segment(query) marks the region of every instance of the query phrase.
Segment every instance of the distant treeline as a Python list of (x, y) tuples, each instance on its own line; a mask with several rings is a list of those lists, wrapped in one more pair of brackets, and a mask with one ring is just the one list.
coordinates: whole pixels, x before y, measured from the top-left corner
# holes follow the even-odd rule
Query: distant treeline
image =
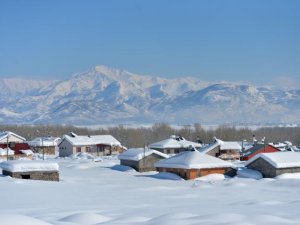
[(30, 140), (39, 136), (52, 136), (61, 137), (66, 134), (73, 132), (79, 135), (111, 134), (121, 142), (125, 147), (141, 147), (168, 138), (172, 135), (179, 135), (189, 140), (194, 141), (200, 140), (204, 143), (211, 143), (214, 137), (226, 141), (240, 141), (244, 140), (251, 141), (254, 134), (256, 139), (260, 140), (265, 137), (267, 142), (276, 142), (291, 141), (295, 146), (300, 146), (300, 127), (267, 127), (254, 130), (247, 128), (240, 128), (224, 125), (219, 126), (217, 129), (204, 129), (200, 124), (196, 124), (178, 129), (164, 123), (159, 123), (149, 127), (144, 127), (132, 128), (120, 125), (119, 126), (96, 129), (82, 128), (71, 126), (49, 125), (0, 125), (0, 130), (5, 131), (11, 131)]

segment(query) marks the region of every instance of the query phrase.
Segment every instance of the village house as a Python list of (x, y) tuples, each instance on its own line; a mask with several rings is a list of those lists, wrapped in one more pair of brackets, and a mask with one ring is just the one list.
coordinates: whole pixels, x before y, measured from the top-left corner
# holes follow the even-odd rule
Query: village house
[(56, 155), (56, 154), (58, 151), (58, 144), (60, 143), (61, 139), (62, 138), (56, 137), (48, 136), (46, 137), (38, 137), (32, 140), (27, 142), (32, 150), (36, 153), (48, 155)]
[(281, 150), (269, 144), (258, 143), (253, 146), (245, 151), (241, 153), (241, 156), (240, 160), (242, 161), (246, 161), (252, 158), (256, 155), (260, 153), (269, 153), (278, 152)]
[(119, 141), (112, 136), (110, 135), (95, 135), (81, 136), (74, 134), (76, 133), (71, 133), (69, 134), (64, 136), (62, 140), (58, 146), (59, 146), (59, 156), (62, 157), (67, 157), (72, 155), (73, 154), (77, 153), (84, 152), (97, 156), (102, 156), (114, 154), (117, 154), (123, 151), (123, 147)]
[(230, 162), (222, 160), (212, 156), (193, 150), (195, 151), (188, 151), (182, 152), (169, 158), (161, 160), (154, 165), (159, 172), (168, 172), (176, 174), (184, 179), (195, 179), (195, 178), (215, 173), (228, 175), (233, 177), (236, 173), (234, 165)]
[(272, 153), (262, 153), (258, 154), (245, 163), (245, 166), (250, 169), (256, 170), (262, 173), (263, 177), (268, 178), (272, 178), (285, 173), (299, 173), (300, 171), (300, 153), (296, 152), (276, 152)]
[(10, 176), (14, 178), (23, 179), (39, 180), (54, 181), (59, 181), (59, 168), (58, 164), (53, 162), (37, 161), (18, 160), (15, 160), (11, 161), (7, 161), (0, 163), (0, 167), (2, 168), (2, 174), (6, 176)]
[(240, 152), (242, 149), (241, 145), (237, 142), (233, 142), (218, 140), (220, 139), (215, 138), (213, 143), (207, 145), (200, 149), (199, 152), (203, 153), (225, 160), (239, 160), (240, 158)]
[(148, 147), (155, 150), (159, 151), (166, 154), (176, 154), (187, 150), (192, 147), (198, 149), (202, 147), (202, 144), (195, 142), (189, 141), (184, 138), (180, 136), (173, 135), (169, 138), (155, 143), (150, 144)]
[(128, 166), (133, 168), (137, 171), (141, 172), (150, 171), (155, 171), (154, 163), (162, 159), (168, 158), (169, 156), (168, 155), (152, 149), (146, 148), (133, 148), (125, 151), (118, 156), (121, 165)]
[(0, 144), (15, 143), (22, 143), (26, 141), (26, 139), (25, 138), (18, 135), (12, 132), (8, 131), (2, 131), (4, 132), (0, 132)]

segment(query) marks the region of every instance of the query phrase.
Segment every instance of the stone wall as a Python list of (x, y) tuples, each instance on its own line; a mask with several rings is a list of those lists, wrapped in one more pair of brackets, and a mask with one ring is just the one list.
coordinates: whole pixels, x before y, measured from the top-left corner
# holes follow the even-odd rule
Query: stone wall
[(23, 179), (39, 180), (54, 181), (59, 181), (59, 172), (57, 171), (40, 171), (22, 172), (12, 172), (4, 170), (3, 170), (2, 174), (6, 176), (10, 176), (14, 178)]

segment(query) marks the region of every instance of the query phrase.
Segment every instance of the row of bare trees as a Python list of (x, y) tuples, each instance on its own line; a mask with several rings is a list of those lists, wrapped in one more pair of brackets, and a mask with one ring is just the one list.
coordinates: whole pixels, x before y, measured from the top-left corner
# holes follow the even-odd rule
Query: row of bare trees
[(28, 141), (39, 136), (50, 136), (61, 137), (65, 134), (73, 132), (79, 135), (111, 134), (121, 142), (124, 146), (131, 147), (142, 147), (151, 143), (165, 139), (173, 135), (179, 135), (189, 140), (194, 141), (200, 140), (204, 143), (212, 143), (214, 136), (225, 141), (240, 141), (244, 140), (251, 141), (254, 134), (256, 139), (261, 140), (264, 136), (267, 142), (276, 142), (291, 141), (295, 146), (300, 146), (300, 127), (265, 127), (252, 130), (246, 127), (244, 128), (238, 128), (231, 126), (222, 125), (215, 129), (205, 129), (199, 124), (177, 128), (164, 123), (159, 123), (149, 127), (139, 127), (133, 128), (120, 125), (119, 126), (93, 129), (72, 126), (48, 125), (0, 125), (0, 130), (5, 131), (11, 131), (25, 137)]

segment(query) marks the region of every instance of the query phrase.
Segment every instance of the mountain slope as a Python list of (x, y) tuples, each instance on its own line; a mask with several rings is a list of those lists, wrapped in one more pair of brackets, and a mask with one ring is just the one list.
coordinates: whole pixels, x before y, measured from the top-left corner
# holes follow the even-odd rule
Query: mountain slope
[(206, 122), (220, 123), (229, 122), (300, 122), (298, 116), (300, 109), (300, 90), (284, 91), (278, 90), (268, 87), (257, 87), (252, 85), (225, 83), (210, 84), (194, 78), (165, 79), (165, 78), (137, 75), (124, 70), (115, 69), (104, 66), (97, 66), (85, 72), (76, 74), (67, 80), (53, 82), (23, 81), (23, 86), (16, 80), (0, 80), (0, 107), (0, 123), (36, 123), (59, 124), (77, 124), (132, 123), (149, 123), (158, 122), (183, 123)]

